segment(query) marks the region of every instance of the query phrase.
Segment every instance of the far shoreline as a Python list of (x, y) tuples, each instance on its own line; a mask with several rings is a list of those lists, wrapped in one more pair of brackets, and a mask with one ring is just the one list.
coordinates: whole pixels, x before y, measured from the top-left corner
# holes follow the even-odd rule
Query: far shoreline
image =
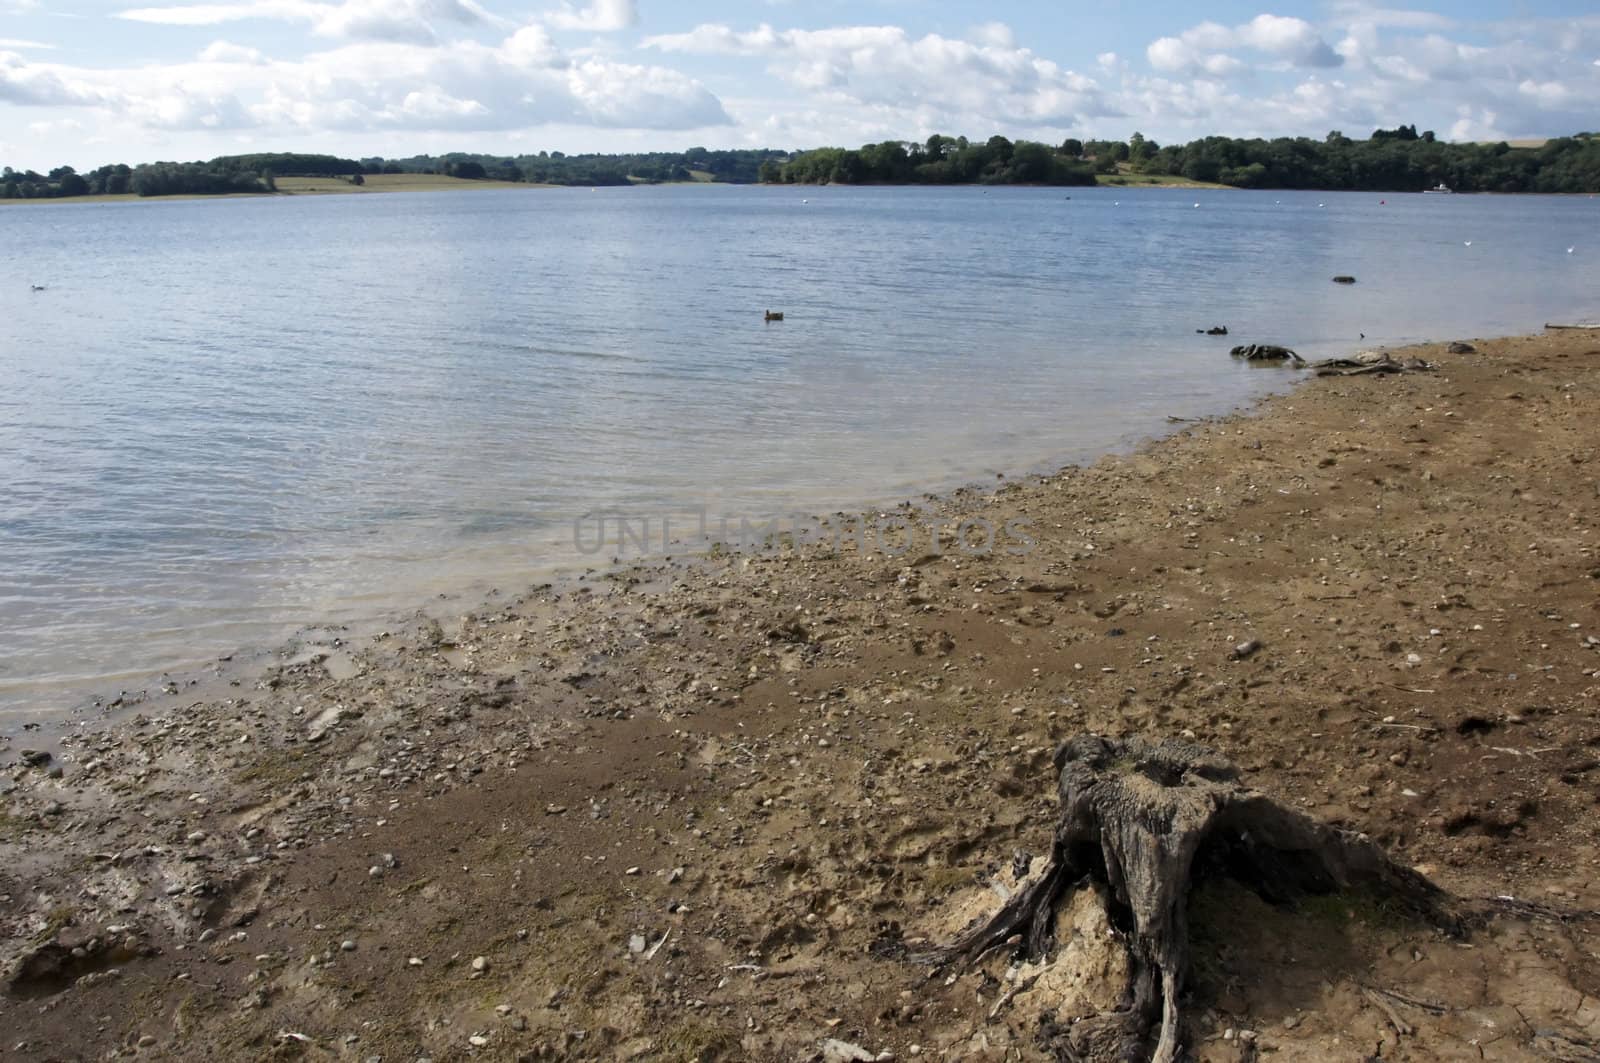
[[(1120, 178), (1098, 181), (1095, 185), (862, 183), (854, 184), (685, 181), (639, 182), (626, 185), (564, 185), (465, 179), (425, 174), (369, 175), (364, 186), (355, 186), (338, 178), (280, 178), (277, 193), (186, 194), (143, 196), (133, 193), (109, 195), (0, 199), (0, 210), (12, 206), (119, 205), (124, 204), (222, 200), (245, 201), (448, 192), (529, 191), (660, 188), (749, 188), (773, 190), (832, 189), (870, 190), (945, 189), (1017, 189), (1070, 192), (1102, 190), (1123, 192), (1214, 191), (1233, 193), (1298, 193), (1324, 195), (1364, 195), (1408, 197), (1428, 194), (1422, 192), (1303, 188), (1248, 188), (1180, 179), (1131, 181)], [(1451, 192), (1452, 196), (1479, 198), (1597, 198), (1600, 193), (1580, 192)]]
[(167, 201), (227, 200), (264, 200), (308, 196), (381, 195), (422, 192), (473, 192), (507, 190), (546, 190), (565, 186), (533, 183), (467, 179), (431, 174), (376, 174), (365, 176), (363, 185), (356, 185), (341, 177), (306, 178), (302, 177), (277, 178), (278, 191), (216, 194), (188, 194), (143, 196), (133, 193), (82, 196), (0, 199), (0, 205), (50, 205), (148, 203)]
[(277, 178), (277, 192), (142, 196), (135, 193), (83, 196), (0, 199), (0, 207), (11, 205), (48, 205), (153, 203), (167, 201), (236, 200), (271, 200), (279, 198), (380, 195), (428, 192), (467, 192), (601, 188), (635, 189), (657, 187), (796, 189), (846, 188), (851, 189), (992, 188), (1019, 188), (1037, 190), (1077, 189), (1250, 191), (1225, 185), (1189, 181), (1185, 179), (1102, 180), (1093, 185), (1007, 184), (987, 185), (975, 182), (949, 185), (868, 183), (856, 184), (800, 184), (752, 182), (684, 181), (638, 182), (627, 185), (565, 185), (466, 179), (430, 174), (368, 174), (363, 185), (355, 185), (340, 177), (312, 178)]

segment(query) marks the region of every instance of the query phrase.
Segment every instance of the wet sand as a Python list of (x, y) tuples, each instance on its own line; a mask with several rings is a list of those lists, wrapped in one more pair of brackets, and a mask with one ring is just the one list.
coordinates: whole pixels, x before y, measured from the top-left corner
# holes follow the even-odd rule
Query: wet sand
[(1197, 1058), (1582, 1059), (1600, 1039), (1600, 972), (1593, 921), (1562, 914), (1598, 909), (1596, 810), (1600, 757), (1600, 334), (1556, 332), (1475, 343), (1469, 355), (1417, 347), (1436, 372), (1313, 380), (1245, 415), (1195, 423), (1130, 455), (937, 501), (942, 524), (1026, 522), (1034, 547), (1025, 553), (868, 555), (825, 545), (620, 569), (486, 603), (445, 623), (421, 617), (361, 645), (286, 647), (275, 659), (159, 695), (106, 727), (67, 738), (50, 760), (27, 755), (28, 733), (0, 744), (0, 962), (6, 1058), (166, 1058), (809, 1059), (832, 1037), (880, 1058), (1035, 1059), (1042, 1012), (1062, 1023), (1115, 1005), (1120, 988), (1102, 927), (1081, 912), (1059, 925), (1063, 959), (1032, 983), (999, 955), (955, 974), (876, 954), (875, 941), (944, 941), (1017, 885), (1013, 869), (1048, 851), (1055, 808), (1052, 750), (1078, 733), (1194, 738), (1233, 759), (1261, 790), (1320, 819), (1364, 832), (1460, 897), (1515, 896), (1530, 906), (1454, 939), (1352, 901), (1284, 911), (1223, 880), (1195, 896), (1188, 1040)]

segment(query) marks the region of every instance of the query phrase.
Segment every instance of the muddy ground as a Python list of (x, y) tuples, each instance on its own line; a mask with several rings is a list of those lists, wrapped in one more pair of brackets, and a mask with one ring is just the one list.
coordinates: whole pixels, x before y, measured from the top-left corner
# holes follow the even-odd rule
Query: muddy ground
[(1457, 896), (1527, 901), (1455, 939), (1356, 896), (1276, 908), (1225, 877), (1203, 882), (1194, 897), (1187, 1043), (1198, 1059), (1594, 1060), (1600, 1034), (1600, 925), (1581, 914), (1600, 907), (1600, 332), (1475, 341), (1473, 354), (1418, 348), (1438, 371), (1316, 379), (1246, 415), (1188, 425), (1132, 455), (932, 502), (948, 531), (965, 518), (1027, 522), (1031, 552), (870, 554), (822, 545), (617, 570), (487, 603), (443, 623), (419, 617), (367, 643), (287, 646), (273, 665), (218, 682), (184, 681), (47, 750), (25, 732), (0, 740), (0, 1058), (753, 1059), (843, 1058), (1038, 1059), (1041, 1018), (1061, 1024), (1115, 1005), (1122, 986), (1116, 929), (1078, 896), (1060, 917), (1057, 962), (1041, 972), (998, 952), (970, 971), (921, 966), (877, 945), (939, 943), (996, 906), (1049, 848), (1055, 813), (1052, 750), (1077, 733), (1195, 738), (1238, 762), (1254, 785), (1314, 817), (1366, 833)]

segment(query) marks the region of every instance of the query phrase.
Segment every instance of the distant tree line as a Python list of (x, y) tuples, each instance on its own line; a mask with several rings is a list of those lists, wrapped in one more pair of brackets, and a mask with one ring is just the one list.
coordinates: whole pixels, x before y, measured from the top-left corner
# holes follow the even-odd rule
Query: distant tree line
[(809, 184), (992, 184), (1095, 185), (1095, 168), (1077, 156), (1041, 143), (1012, 140), (996, 135), (983, 142), (935, 134), (923, 142), (886, 141), (857, 149), (823, 148), (800, 153), (785, 163), (769, 160), (761, 166), (760, 177), (766, 183)]
[(1414, 192), (1444, 184), (1459, 192), (1600, 193), (1600, 134), (1583, 134), (1551, 140), (1539, 148), (1517, 149), (1505, 144), (1453, 144), (1439, 141), (1432, 131), (1419, 133), (1414, 125), (1391, 130), (1377, 129), (1367, 141), (1352, 140), (1336, 130), (1320, 141), (1307, 138), (1247, 139), (1208, 137), (1183, 145), (1162, 146), (1136, 133), (1127, 141), (1067, 139), (1055, 147), (996, 136), (983, 143), (935, 135), (924, 143), (889, 141), (856, 149), (824, 148), (800, 153), (785, 163), (767, 161), (760, 178), (767, 183), (1018, 184), (1067, 185), (1095, 183), (1098, 174), (1114, 182), (1123, 174), (1164, 175), (1243, 188), (1347, 190)]
[(1136, 132), (1128, 141), (1066, 139), (1057, 146), (994, 136), (983, 142), (935, 134), (923, 142), (886, 141), (857, 149), (823, 148), (793, 154), (769, 149), (714, 151), (698, 146), (683, 152), (567, 155), (558, 151), (512, 156), (459, 153), (355, 160), (320, 154), (264, 153), (218, 157), (207, 162), (109, 165), (81, 174), (64, 165), (46, 173), (0, 168), (0, 198), (50, 198), (132, 193), (144, 196), (275, 192), (277, 177), (334, 177), (360, 184), (371, 173), (428, 173), (465, 179), (590, 186), (699, 180), (724, 183), (953, 184), (1089, 185), (1100, 177), (1115, 182), (1130, 174), (1165, 175), (1244, 188), (1415, 192), (1443, 183), (1459, 192), (1600, 193), (1600, 133), (1582, 133), (1552, 140), (1537, 148), (1514, 148), (1506, 144), (1453, 144), (1439, 141), (1433, 132), (1404, 125), (1356, 141), (1335, 130), (1319, 141), (1308, 138), (1248, 139), (1208, 137), (1182, 145), (1162, 146)]
[(1248, 139), (1208, 137), (1180, 146), (1160, 146), (1137, 135), (1127, 144), (1084, 143), (1079, 150), (1103, 172), (1122, 171), (1169, 175), (1245, 188), (1415, 192), (1443, 184), (1458, 192), (1600, 193), (1600, 137), (1590, 133), (1554, 139), (1537, 148), (1514, 148), (1506, 144), (1441, 143), (1432, 131), (1419, 132), (1410, 124), (1391, 130), (1378, 129), (1366, 140), (1354, 140), (1335, 130), (1319, 141), (1308, 138)]
[(614, 186), (699, 180), (726, 183), (756, 183), (764, 161), (788, 157), (786, 152), (766, 149), (715, 151), (698, 146), (683, 152), (660, 152), (613, 155), (591, 154), (568, 155), (556, 150), (516, 156), (458, 153), (435, 156), (422, 155), (399, 159), (367, 158), (360, 161), (366, 173), (427, 173), (462, 178), (574, 186)]
[(715, 151), (698, 146), (683, 152), (567, 155), (559, 151), (513, 156), (461, 153), (393, 159), (375, 157), (358, 160), (329, 155), (294, 153), (262, 153), (219, 157), (206, 162), (109, 165), (81, 175), (66, 165), (44, 174), (7, 168), (0, 172), (0, 198), (53, 198), (132, 193), (144, 196), (183, 194), (199, 195), (275, 191), (278, 177), (334, 177), (362, 185), (365, 175), (411, 173), (444, 175), (463, 179), (580, 186), (699, 181), (730, 183), (756, 183), (764, 162), (786, 158), (788, 153), (765, 149)]
[(136, 194), (149, 197), (171, 195), (206, 195), (275, 192), (277, 176), (360, 176), (363, 167), (353, 160), (324, 155), (275, 153), (216, 157), (208, 162), (156, 162), (133, 167), (122, 164), (107, 165), (79, 175), (71, 166), (58, 167), (43, 175), (31, 170), (19, 172), (9, 167), (0, 170), (0, 198), (57, 198), (96, 195)]
[(253, 154), (219, 157), (206, 165), (221, 171), (240, 173), (272, 174), (277, 177), (331, 177), (359, 175), (364, 172), (363, 165), (355, 160), (322, 154), (284, 153), (259, 153)]

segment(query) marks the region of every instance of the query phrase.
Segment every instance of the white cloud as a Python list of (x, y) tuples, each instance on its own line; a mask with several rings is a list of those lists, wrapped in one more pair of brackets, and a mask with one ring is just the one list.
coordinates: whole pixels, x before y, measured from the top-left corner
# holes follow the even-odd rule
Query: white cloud
[(557, 29), (613, 32), (629, 28), (637, 24), (639, 19), (636, 0), (593, 0), (587, 7), (576, 9), (569, 4), (547, 16), (547, 21)]
[(228, 4), (206, 4), (130, 9), (120, 12), (117, 17), (127, 20), (179, 26), (201, 26), (253, 19), (314, 20), (317, 10), (326, 6), (289, 0), (256, 0), (252, 2)]
[[(1470, 139), (1557, 134), (1591, 126), (1600, 104), (1600, 78), (1591, 62), (1600, 43), (1600, 16), (1465, 25), (1428, 12), (1387, 9), (1355, 2), (1334, 5), (1334, 14), (1323, 28), (1275, 16), (1259, 16), (1233, 28), (1205, 22), (1177, 36), (1153, 41), (1146, 54), (1156, 78), (1127, 75), (1116, 98), (1149, 129), (1180, 129), (1183, 134), (1317, 135), (1317, 129), (1342, 128), (1359, 137), (1374, 128), (1413, 123)], [(1219, 56), (1244, 57), (1243, 49), (1259, 50), (1269, 61), (1249, 64), (1249, 92), (1232, 93), (1218, 86), (1229, 69)], [(1320, 52), (1323, 29), (1339, 34), (1333, 53), (1343, 61), (1334, 69)]]
[(1339, 127), (1356, 136), (1406, 122), (1444, 130), (1454, 122), (1477, 134), (1533, 135), (1589, 127), (1600, 100), (1594, 50), (1572, 54), (1573, 33), (1600, 33), (1600, 18), (1506, 24), (1456, 32), (1454, 20), (1433, 14), (1346, 2), (1325, 25), (1266, 12), (1232, 25), (1206, 21), (1150, 42), (1145, 67), (1106, 52), (1083, 75), (1069, 71), (994, 32), (969, 30), (966, 40), (914, 35), (897, 26), (852, 26), (800, 31), (763, 24), (743, 30), (716, 22), (646, 39), (644, 46), (672, 55), (752, 58), (764, 64), (783, 88), (728, 101), (749, 142), (788, 144), (857, 142), (853, 138), (917, 137), (931, 131), (983, 133), (997, 129), (1013, 136), (1125, 135), (1136, 127), (1164, 141), (1208, 134), (1317, 136)]
[(1242, 68), (1244, 64), (1232, 56), (1219, 52), (1207, 53), (1184, 39), (1175, 37), (1163, 37), (1150, 44), (1146, 51), (1146, 57), (1151, 66), (1159, 71), (1177, 73), (1192, 73), (1212, 77), (1224, 77)]
[(54, 50), (56, 45), (23, 39), (0, 38), (0, 50)]
[(1241, 25), (1229, 27), (1209, 21), (1198, 24), (1179, 35), (1159, 38), (1148, 47), (1146, 55), (1151, 66), (1162, 72), (1224, 77), (1243, 72), (1248, 64), (1229, 54), (1229, 50), (1250, 49), (1296, 67), (1325, 68), (1341, 65), (1343, 57), (1325, 42), (1315, 27), (1301, 19), (1264, 13)]
[(90, 106), (102, 103), (106, 98), (89, 81), (63, 73), (50, 66), (29, 63), (19, 53), (0, 51), (0, 101), (32, 106)]
[[(757, 30), (738, 32), (724, 24), (702, 24), (685, 33), (652, 36), (644, 40), (643, 46), (664, 51), (706, 55), (737, 55), (754, 56), (776, 49), (780, 43), (780, 33), (764, 22)], [(787, 31), (788, 35), (810, 31)]]
[(70, 118), (30, 122), (27, 127), (30, 133), (35, 136), (43, 136), (59, 133), (75, 133), (84, 129), (83, 123), (76, 119)]
[(1245, 46), (1286, 59), (1299, 66), (1316, 67), (1331, 67), (1340, 65), (1340, 59), (1323, 40), (1319, 32), (1310, 24), (1301, 19), (1263, 13), (1234, 31), (1239, 42)]
[(117, 16), (132, 21), (181, 26), (208, 26), (247, 20), (270, 20), (308, 23), (319, 36), (432, 44), (438, 37), (435, 26), (439, 23), (504, 25), (504, 21), (492, 15), (473, 0), (344, 0), (336, 3), (317, 0), (241, 0), (231, 3), (196, 4), (127, 9)]
[(209, 46), (198, 60), (183, 64), (104, 71), (27, 62), (17, 53), (0, 53), (0, 100), (29, 105), (90, 107), (116, 120), (155, 130), (257, 130), (278, 135), (404, 130), (506, 131), (559, 123), (621, 129), (700, 129), (730, 122), (719, 100), (698, 82), (675, 70), (615, 62), (591, 55), (577, 60), (556, 49), (542, 28), (521, 30), (494, 47), (467, 40), (434, 47), (390, 42), (354, 43), (292, 61), (267, 60), (251, 50), (222, 42)]
[[(956, 38), (895, 25), (794, 28), (706, 24), (648, 38), (629, 53), (631, 38), (602, 35), (637, 23), (637, 0), (540, 0), (531, 25), (509, 27), (471, 0), (134, 0), (168, 5), (135, 9), (124, 17), (184, 26), (231, 26), (247, 18), (288, 22), (331, 42), (304, 56), (261, 54), (282, 35), (251, 37), (242, 29), (177, 63), (105, 70), (43, 61), (54, 54), (0, 41), (0, 101), (46, 108), (88, 124), (76, 133), (52, 126), (29, 151), (65, 154), (109, 132), (133, 160), (176, 145), (318, 146), (318, 150), (448, 150), (464, 132), (485, 148), (513, 143), (601, 149), (702, 143), (797, 147), (923, 137), (933, 132), (1034, 138), (1127, 136), (1135, 127), (1163, 143), (1207, 134), (1319, 136), (1335, 127), (1360, 137), (1374, 128), (1412, 122), (1470, 140), (1555, 134), (1591, 127), (1600, 102), (1600, 15), (1459, 24), (1441, 15), (1334, 0), (1320, 24), (1267, 12), (1229, 24), (1206, 21), (1150, 33), (1144, 54), (1100, 53), (1079, 73), (1026, 46), (1009, 26), (996, 22), (968, 27)], [(691, 75), (706, 56), (745, 61), (714, 63), (719, 85), (740, 84), (720, 100)], [(28, 136), (19, 118), (0, 133), (14, 143)], [(564, 31), (588, 34), (580, 48), (557, 44)]]
[(259, 50), (219, 40), (209, 45), (198, 54), (197, 58), (203, 63), (235, 63), (256, 64), (264, 62), (265, 57)]
[(969, 38), (972, 42), (981, 46), (1008, 49), (1016, 48), (1016, 40), (1014, 32), (1009, 26), (1002, 22), (992, 21), (974, 27), (969, 34)]
[(1356, 0), (1333, 4), (1336, 23), (1343, 24), (1361, 23), (1376, 27), (1417, 30), (1450, 30), (1456, 28), (1458, 24), (1454, 18), (1432, 12), (1416, 10), (1381, 8)]
[(1531, 99), (1541, 108), (1559, 108), (1572, 102), (1574, 94), (1572, 89), (1560, 82), (1552, 81), (1536, 81), (1530, 78), (1522, 81), (1518, 86), (1519, 93)]
[(1449, 139), (1457, 141), (1471, 141), (1496, 142), (1509, 139), (1508, 135), (1499, 128), (1497, 115), (1494, 111), (1485, 109), (1474, 112), (1471, 107), (1463, 106), (1458, 109), (1460, 117), (1450, 128)]
[(668, 53), (764, 58), (771, 72), (792, 88), (808, 93), (838, 115), (852, 108), (869, 115), (876, 109), (902, 116), (905, 126), (895, 136), (920, 136), (959, 127), (992, 129), (1004, 126), (1035, 130), (1059, 130), (1081, 126), (1088, 117), (1112, 113), (1096, 80), (1063, 68), (1023, 47), (998, 43), (1004, 36), (993, 31), (983, 35), (990, 43), (954, 39), (935, 34), (914, 37), (898, 26), (852, 26), (815, 30), (777, 30), (766, 24), (741, 32), (721, 24), (703, 24), (687, 32), (646, 38), (643, 46)]

